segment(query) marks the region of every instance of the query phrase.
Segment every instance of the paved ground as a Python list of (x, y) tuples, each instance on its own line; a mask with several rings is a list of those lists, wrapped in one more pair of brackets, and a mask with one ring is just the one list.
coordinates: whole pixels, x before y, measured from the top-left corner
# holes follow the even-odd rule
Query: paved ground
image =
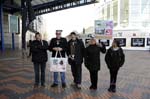
[(70, 86), (71, 81), (72, 83), (72, 78), (70, 70), (70, 66), (68, 66), (67, 74), (67, 87), (66, 89), (62, 89), (60, 85), (58, 88), (51, 88), (50, 86), (52, 83), (52, 75), (53, 74), (48, 71), (48, 66), (47, 64), (46, 79), (46, 88), (44, 89), (38, 88), (40, 89), (33, 89), (34, 77), (33, 66), (29, 59), (22, 59), (20, 55), (21, 55), (19, 51), (9, 51), (4, 53), (0, 53), (0, 99), (150, 99), (150, 53), (147, 51), (125, 51), (126, 59), (125, 65), (120, 69), (118, 77), (117, 85), (117, 91), (115, 94), (107, 92), (107, 88), (109, 87), (109, 74), (108, 70), (104, 61), (104, 55), (101, 55), (101, 70), (99, 73), (98, 91), (93, 91), (89, 90), (90, 82), (89, 77), (89, 73), (85, 67), (83, 65), (83, 69), (82, 78), (83, 76), (82, 84), (82, 88), (83, 89), (79, 90)]

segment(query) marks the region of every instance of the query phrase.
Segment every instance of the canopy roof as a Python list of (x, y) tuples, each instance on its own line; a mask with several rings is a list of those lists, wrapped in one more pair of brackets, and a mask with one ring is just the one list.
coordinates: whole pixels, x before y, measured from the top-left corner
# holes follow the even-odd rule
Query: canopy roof
[[(70, 8), (77, 7), (90, 4), (95, 3), (98, 1), (96, 0), (31, 0), (31, 3), (34, 10), (36, 14), (36, 15), (40, 15), (52, 12), (66, 9)], [(21, 1), (23, 0), (3, 0), (4, 6), (3, 5), (4, 11), (11, 13), (14, 13), (22, 11), (21, 10)]]

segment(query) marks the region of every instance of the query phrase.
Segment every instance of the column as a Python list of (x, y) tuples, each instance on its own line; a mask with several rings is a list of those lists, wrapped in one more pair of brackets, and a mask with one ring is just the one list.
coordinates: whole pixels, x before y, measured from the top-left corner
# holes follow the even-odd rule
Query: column
[(0, 3), (0, 27), (1, 39), (1, 50), (4, 51), (4, 38), (3, 25), (3, 5), (4, 4)]

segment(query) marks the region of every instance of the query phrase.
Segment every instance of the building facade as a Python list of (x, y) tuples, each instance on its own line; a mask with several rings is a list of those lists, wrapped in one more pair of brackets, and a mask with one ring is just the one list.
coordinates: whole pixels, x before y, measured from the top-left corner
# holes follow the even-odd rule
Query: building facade
[[(118, 39), (125, 43), (123, 47), (125, 48), (123, 49), (145, 50), (149, 50), (149, 46), (150, 46), (149, 42), (150, 36), (150, 0), (100, 0), (99, 14), (100, 14), (99, 20), (113, 20), (114, 24), (113, 38)], [(109, 41), (112, 42), (112, 40)]]
[[(21, 37), (22, 33), (22, 21), (20, 15), (16, 15), (18, 14), (14, 15), (18, 17), (18, 33), (14, 33), (14, 34), (14, 38), (12, 33), (10, 33), (9, 28), (10, 28), (9, 23), (10, 22), (9, 19), (10, 14), (9, 13), (5, 13), (4, 11), (3, 19), (3, 23), (4, 39), (4, 43), (5, 49), (13, 49), (14, 46), (14, 49), (21, 49), (22, 47), (22, 42), (21, 44), (22, 40), (21, 41), (22, 37), (21, 39), (22, 35)], [(34, 36), (36, 32), (38, 32), (42, 34), (44, 36), (46, 32), (44, 20), (42, 16), (37, 16), (35, 20), (31, 23), (30, 28), (27, 32), (26, 35), (26, 39), (27, 45), (29, 40), (34, 40)], [(14, 43), (13, 45), (13, 41), (14, 39)]]

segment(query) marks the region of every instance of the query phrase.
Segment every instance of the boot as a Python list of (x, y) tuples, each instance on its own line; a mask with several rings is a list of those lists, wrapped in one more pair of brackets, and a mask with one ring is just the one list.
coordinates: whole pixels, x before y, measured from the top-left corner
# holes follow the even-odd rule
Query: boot
[(112, 92), (112, 84), (110, 84), (110, 87), (108, 89), (109, 92)]
[(116, 84), (115, 84), (113, 85), (112, 86), (112, 90), (111, 90), (114, 94), (116, 91)]

